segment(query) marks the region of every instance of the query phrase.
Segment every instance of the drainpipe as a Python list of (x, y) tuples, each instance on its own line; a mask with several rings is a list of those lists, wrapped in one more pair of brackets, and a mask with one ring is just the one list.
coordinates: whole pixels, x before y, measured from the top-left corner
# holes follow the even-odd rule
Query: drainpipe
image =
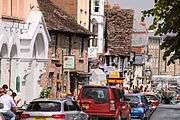
[(11, 86), (11, 62), (12, 58), (9, 58), (9, 90)]

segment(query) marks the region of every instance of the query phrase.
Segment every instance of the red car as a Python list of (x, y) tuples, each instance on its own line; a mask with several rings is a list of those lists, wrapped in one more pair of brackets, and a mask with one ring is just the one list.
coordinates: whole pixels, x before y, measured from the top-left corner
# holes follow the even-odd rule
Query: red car
[(151, 105), (153, 109), (156, 109), (159, 105), (160, 104), (160, 100), (158, 98), (155, 94), (156, 93), (144, 93), (146, 98), (147, 98), (148, 102), (151, 102)]
[(99, 118), (103, 119), (107, 118), (112, 119), (112, 118), (116, 120), (121, 120), (122, 118), (126, 120), (131, 120), (130, 111), (131, 113), (129, 104), (125, 101), (123, 99), (123, 93), (119, 88), (110, 86), (83, 86), (78, 97), (78, 101), (83, 110), (88, 114), (90, 118)]

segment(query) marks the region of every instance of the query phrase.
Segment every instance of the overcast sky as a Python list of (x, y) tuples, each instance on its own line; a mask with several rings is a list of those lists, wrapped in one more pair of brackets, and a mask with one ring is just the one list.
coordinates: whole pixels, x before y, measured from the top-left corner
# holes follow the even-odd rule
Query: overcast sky
[[(154, 3), (154, 0), (108, 0), (114, 3), (115, 4), (119, 4), (121, 8), (125, 9), (126, 8), (135, 10), (135, 16), (134, 18), (138, 21), (140, 20), (141, 16), (141, 12), (142, 10), (146, 10), (152, 8)], [(152, 20), (152, 18), (150, 19), (151, 18), (146, 18), (148, 24), (150, 24)]]

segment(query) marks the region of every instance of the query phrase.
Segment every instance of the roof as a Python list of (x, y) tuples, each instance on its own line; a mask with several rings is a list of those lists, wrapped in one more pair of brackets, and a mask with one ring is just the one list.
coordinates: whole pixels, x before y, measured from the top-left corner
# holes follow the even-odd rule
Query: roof
[(106, 14), (107, 32), (107, 42), (108, 46), (107, 46), (109, 50), (109, 53), (113, 55), (130, 56), (131, 46), (131, 42), (133, 30), (133, 10), (129, 9), (121, 9), (117, 7), (111, 7), (113, 8), (109, 8), (105, 9)]
[(78, 34), (91, 35), (93, 34), (86, 29), (77, 23), (77, 22), (73, 17), (69, 15), (64, 11), (62, 9), (55, 5), (49, 0), (37, 0), (38, 2), (39, 8), (43, 15), (47, 26), (48, 30), (54, 30), (64, 32), (68, 32)]

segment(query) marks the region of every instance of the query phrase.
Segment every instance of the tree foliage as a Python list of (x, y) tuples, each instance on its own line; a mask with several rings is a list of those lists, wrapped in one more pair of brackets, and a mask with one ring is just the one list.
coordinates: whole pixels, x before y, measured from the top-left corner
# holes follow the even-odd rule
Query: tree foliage
[(153, 23), (150, 27), (149, 29), (157, 31), (155, 33), (155, 35), (165, 36), (165, 40), (164, 38), (162, 45), (161, 43), (161, 49), (164, 49), (165, 51), (163, 57), (164, 61), (168, 56), (170, 57), (168, 60), (168, 65), (172, 64), (170, 63), (175, 63), (174, 61), (178, 59), (180, 59), (180, 0), (154, 0), (155, 2), (155, 4), (153, 8), (148, 10), (142, 11), (143, 16), (142, 18), (142, 22), (146, 17), (153, 16)]

